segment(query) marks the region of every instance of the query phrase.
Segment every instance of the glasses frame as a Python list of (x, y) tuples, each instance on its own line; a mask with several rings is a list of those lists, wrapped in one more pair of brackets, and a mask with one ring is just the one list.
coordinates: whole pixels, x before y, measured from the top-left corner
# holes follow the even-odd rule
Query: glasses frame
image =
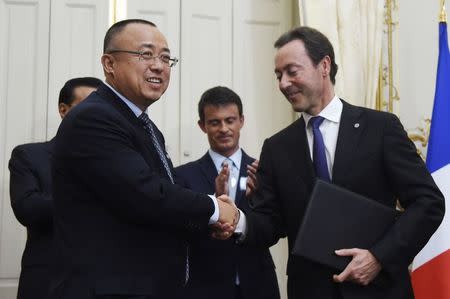
[(114, 49), (106, 52), (108, 53), (106, 54), (123, 53), (127, 53), (137, 55), (139, 56), (139, 60), (148, 61), (150, 61), (154, 59), (158, 59), (164, 64), (170, 66), (168, 67), (173, 67), (178, 63), (179, 59), (175, 57), (169, 57), (169, 62), (167, 63), (162, 60), (161, 55), (157, 56), (144, 57), (144, 54), (148, 52), (144, 50), (140, 51), (125, 50), (119, 49)]

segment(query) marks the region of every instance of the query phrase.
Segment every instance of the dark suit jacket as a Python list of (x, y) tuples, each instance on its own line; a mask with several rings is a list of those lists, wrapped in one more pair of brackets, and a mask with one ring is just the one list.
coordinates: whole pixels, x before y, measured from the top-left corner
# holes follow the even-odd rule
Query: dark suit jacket
[(22, 268), (19, 282), (18, 299), (42, 299), (47, 298), (47, 291), (50, 280), (49, 273), (49, 266), (54, 255), (52, 243), (53, 239), (53, 203), (51, 189), (51, 168), (50, 163), (53, 147), (53, 141), (47, 142), (26, 144), (15, 147), (9, 160), (10, 180), (10, 195), (12, 208), (18, 221), (27, 228), (27, 240), (22, 259)]
[[(55, 209), (55, 238), (57, 249), (57, 261), (51, 288), (51, 298), (77, 299), (82, 298), (130, 298), (134, 296), (141, 298), (179, 298), (185, 279), (186, 247), (186, 234), (206, 229), (210, 217), (213, 213), (214, 205), (207, 195), (199, 194), (172, 184), (150, 139), (134, 113), (106, 85), (101, 85), (98, 90), (77, 106), (64, 118), (57, 133), (52, 171)], [(163, 135), (157, 130), (158, 137), (164, 145)]]
[[(332, 174), (333, 183), (366, 196), (387, 206), (395, 208), (397, 197), (405, 210), (392, 227), (372, 248), (368, 248), (382, 265), (383, 269), (379, 278), (386, 277), (381, 284), (373, 283), (366, 287), (344, 282), (339, 288), (344, 298), (381, 298), (386, 299), (413, 298), (408, 268), (414, 257), (426, 243), (442, 220), (444, 212), (444, 204), (443, 197), (416, 151), (398, 119), (395, 115), (359, 107), (343, 102), (343, 107)], [(304, 120), (300, 118), (289, 126), (265, 141), (262, 151), (258, 173), (259, 177), (259, 188), (253, 202), (254, 212), (248, 214), (248, 231), (247, 242), (255, 244), (272, 245), (281, 236), (287, 235), (290, 252), (292, 247), (315, 181), (315, 177), (306, 137)], [(336, 271), (294, 256), (290, 255), (287, 268), (290, 299), (305, 298), (330, 298), (333, 287), (332, 276)], [(339, 225), (326, 223), (324, 218), (324, 225)]]
[[(190, 277), (188, 285), (186, 298), (199, 299), (225, 299), (234, 298), (236, 275), (238, 270), (243, 299), (257, 298), (262, 299), (279, 299), (279, 290), (273, 261), (269, 251), (268, 247), (244, 247), (236, 244), (234, 239), (223, 241), (208, 238), (192, 241), (189, 247), (190, 265)], [(185, 164), (176, 168), (176, 174), (177, 182), (190, 189), (209, 194), (215, 194), (215, 179), (218, 174), (210, 155), (206, 153), (203, 157), (196, 161)], [(238, 208), (244, 211), (248, 209), (248, 202), (245, 196), (245, 190), (240, 190), (238, 182), (235, 201)], [(246, 166), (255, 160), (242, 151), (242, 156), (239, 181), (241, 177), (246, 177)]]

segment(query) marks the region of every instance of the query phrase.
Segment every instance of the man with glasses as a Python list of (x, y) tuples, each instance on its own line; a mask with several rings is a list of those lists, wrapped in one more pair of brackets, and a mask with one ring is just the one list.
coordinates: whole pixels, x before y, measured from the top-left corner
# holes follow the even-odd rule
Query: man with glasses
[(83, 298), (182, 298), (183, 287), (189, 279), (189, 264), (186, 247), (188, 235), (207, 233), (209, 224), (220, 224), (231, 231), (240, 214), (227, 195), (216, 198), (184, 189), (174, 184), (172, 163), (165, 150), (163, 136), (147, 115), (147, 108), (162, 96), (169, 84), (171, 67), (175, 66), (176, 58), (172, 58), (166, 39), (153, 23), (144, 20), (132, 19), (116, 23), (106, 33), (102, 61), (106, 82), (62, 122), (57, 134), (53, 167), (55, 207), (55, 229), (57, 252), (55, 269), (50, 298), (76, 299)]

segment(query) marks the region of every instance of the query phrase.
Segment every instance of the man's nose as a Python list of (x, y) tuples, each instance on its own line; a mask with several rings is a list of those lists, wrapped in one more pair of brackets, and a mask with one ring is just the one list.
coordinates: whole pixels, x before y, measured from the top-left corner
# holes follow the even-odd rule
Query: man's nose
[(284, 90), (291, 85), (291, 83), (289, 79), (284, 76), (280, 78), (279, 84), (279, 88), (280, 90)]
[(227, 124), (225, 122), (221, 122), (220, 125), (220, 130), (221, 132), (225, 132), (229, 130), (227, 129), (229, 129)]
[(165, 66), (163, 62), (157, 57), (155, 57), (149, 62), (149, 66), (150, 70), (155, 71), (162, 71)]

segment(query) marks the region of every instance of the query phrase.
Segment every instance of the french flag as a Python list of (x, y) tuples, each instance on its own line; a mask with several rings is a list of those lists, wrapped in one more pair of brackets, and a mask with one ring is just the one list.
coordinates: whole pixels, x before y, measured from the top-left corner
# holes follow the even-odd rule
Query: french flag
[[(450, 56), (447, 39), (447, 26), (446, 22), (439, 22), (439, 54), (435, 94), (428, 148), (426, 162), (427, 166), (440, 190), (444, 194), (447, 210), (450, 205)], [(424, 248), (414, 259), (412, 271), (412, 281), (414, 292), (416, 299), (450, 299), (450, 213), (445, 213), (444, 219), (438, 229)]]

